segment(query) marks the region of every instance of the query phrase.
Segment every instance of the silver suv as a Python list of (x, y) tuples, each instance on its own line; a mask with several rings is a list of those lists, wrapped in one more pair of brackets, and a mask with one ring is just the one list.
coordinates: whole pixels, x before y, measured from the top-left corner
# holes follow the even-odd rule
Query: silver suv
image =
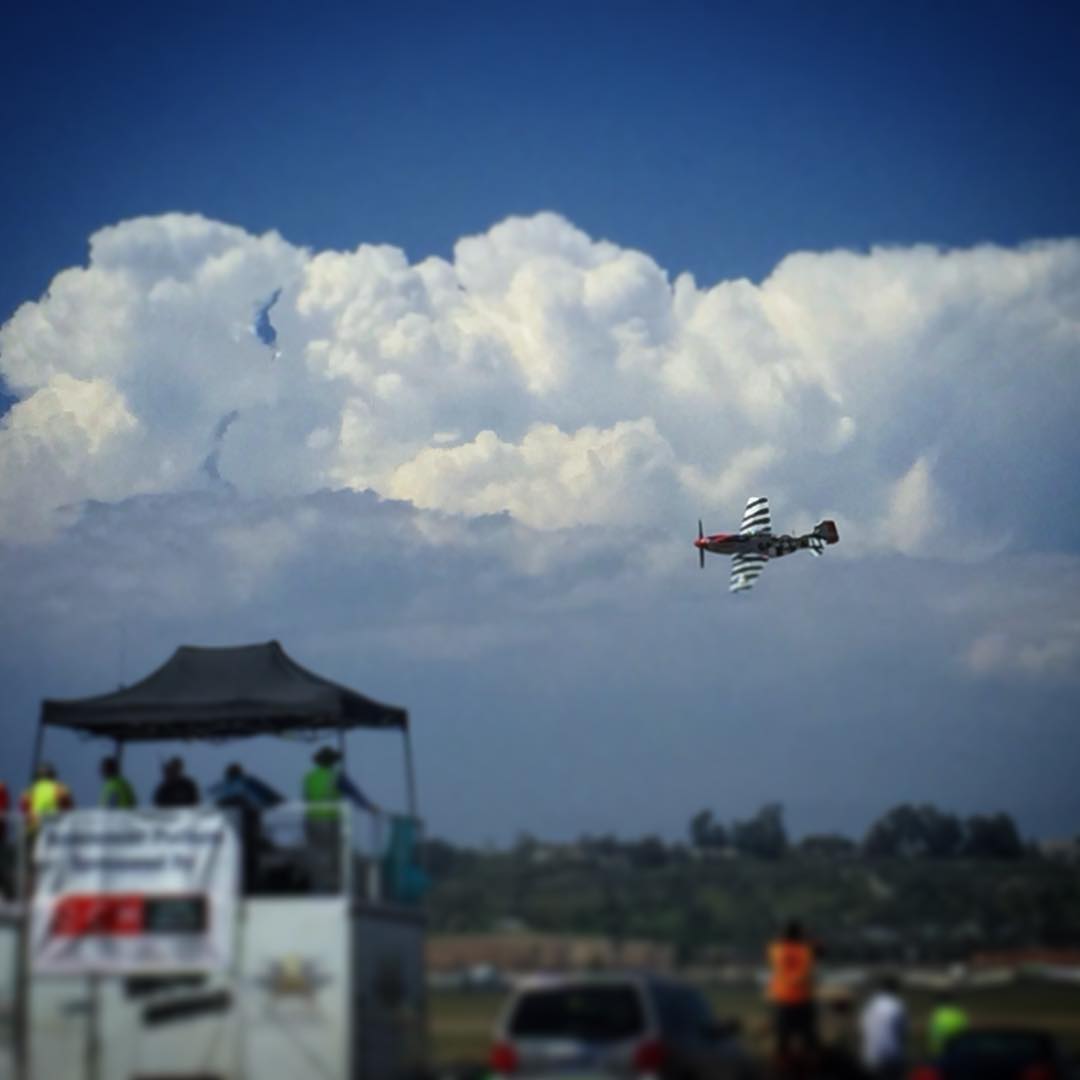
[(704, 993), (690, 984), (647, 974), (607, 974), (533, 977), (517, 985), (499, 1017), (489, 1062), (494, 1077), (516, 1080), (556, 1077), (560, 1080), (590, 1080), (652, 1077), (661, 1080), (716, 1080), (754, 1076), (750, 1062), (738, 1043), (737, 1025), (716, 1023)]

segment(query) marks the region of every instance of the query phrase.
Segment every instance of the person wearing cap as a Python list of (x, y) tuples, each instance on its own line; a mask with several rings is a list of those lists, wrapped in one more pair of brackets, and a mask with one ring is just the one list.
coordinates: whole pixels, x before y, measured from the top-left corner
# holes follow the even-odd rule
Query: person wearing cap
[(137, 803), (133, 788), (120, 771), (119, 763), (115, 757), (110, 756), (102, 759), (100, 766), (103, 783), (99, 801), (102, 808), (115, 809), (133, 809)]
[(339, 803), (343, 798), (373, 813), (381, 813), (380, 808), (367, 797), (340, 768), (341, 754), (330, 747), (322, 747), (313, 756), (314, 767), (308, 771), (303, 780), (303, 797), (308, 806), (308, 820), (321, 818), (329, 820), (337, 820), (339, 816)]
[(382, 811), (340, 769), (341, 754), (330, 747), (322, 747), (313, 756), (313, 767), (305, 774), (302, 784), (302, 796), (306, 805), (305, 818), (305, 830), (312, 855), (312, 889), (317, 892), (336, 891), (339, 886), (341, 801), (345, 799), (362, 808), (377, 814)]
[(185, 773), (183, 760), (179, 757), (173, 757), (164, 763), (162, 767), (163, 778), (153, 794), (153, 804), (160, 808), (175, 808), (193, 806), (199, 804), (200, 796), (197, 784)]
[(68, 787), (58, 780), (56, 770), (52, 764), (44, 762), (38, 766), (33, 783), (20, 797), (20, 809), (27, 819), (27, 835), (33, 835), (40, 823), (47, 818), (73, 808), (74, 802)]

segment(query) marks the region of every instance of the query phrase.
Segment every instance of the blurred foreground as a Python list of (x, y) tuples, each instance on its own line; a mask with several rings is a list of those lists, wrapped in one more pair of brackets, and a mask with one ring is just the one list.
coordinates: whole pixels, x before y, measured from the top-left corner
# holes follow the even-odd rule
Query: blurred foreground
[[(1070, 1059), (1080, 1059), (1080, 985), (1020, 984), (962, 992), (956, 996), (968, 1013), (974, 1027), (1012, 1027), (1035, 1028), (1049, 1032), (1058, 1040)], [(446, 991), (433, 992), (430, 999), (430, 1047), (432, 1064), (442, 1074), (486, 1067), (495, 1021), (507, 995), (502, 991)], [(770, 1053), (772, 1025), (769, 1009), (758, 987), (748, 985), (740, 987), (705, 986), (717, 1018), (739, 1020), (745, 1046), (759, 1062), (767, 1062)], [(927, 1042), (926, 1021), (935, 999), (933, 992), (920, 990), (903, 992), (912, 1018), (909, 1053), (912, 1062), (923, 1059)], [(822, 1034), (827, 1039), (835, 1036), (836, 1021), (823, 1009)]]

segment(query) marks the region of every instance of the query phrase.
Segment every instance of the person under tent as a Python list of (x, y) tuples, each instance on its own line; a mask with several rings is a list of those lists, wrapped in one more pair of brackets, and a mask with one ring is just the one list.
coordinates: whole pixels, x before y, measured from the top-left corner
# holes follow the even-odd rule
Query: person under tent
[(340, 768), (341, 754), (331, 747), (322, 747), (313, 756), (313, 767), (305, 774), (302, 784), (302, 793), (305, 804), (305, 833), (309, 844), (310, 858), (311, 888), (317, 892), (332, 892), (340, 888), (341, 864), (341, 801), (346, 800), (376, 815), (382, 812)]
[(132, 809), (138, 804), (134, 790), (129, 782), (122, 774), (117, 757), (107, 756), (100, 762), (100, 770), (103, 781), (99, 802), (102, 807), (108, 809)]
[(67, 785), (58, 780), (55, 767), (46, 761), (37, 766), (35, 779), (29, 788), (20, 796), (20, 808), (27, 820), (27, 836), (32, 837), (40, 824), (44, 819), (74, 808), (74, 800)]
[(283, 797), (267, 783), (248, 773), (236, 762), (227, 766), (222, 780), (210, 788), (209, 792), (219, 808), (234, 812), (239, 822), (239, 837), (242, 849), (242, 889), (246, 895), (256, 890), (259, 853), (263, 843), (262, 812), (284, 802)]
[(192, 778), (185, 773), (183, 758), (175, 756), (164, 763), (162, 767), (163, 778), (153, 794), (153, 803), (158, 808), (178, 808), (194, 806), (201, 800), (198, 786)]

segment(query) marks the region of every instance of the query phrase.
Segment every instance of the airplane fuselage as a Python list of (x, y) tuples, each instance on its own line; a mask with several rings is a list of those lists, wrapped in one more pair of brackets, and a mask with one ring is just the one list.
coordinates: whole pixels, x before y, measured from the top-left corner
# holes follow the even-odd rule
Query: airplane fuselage
[(749, 554), (762, 554), (771, 559), (779, 558), (802, 548), (808, 547), (812, 534), (800, 536), (764, 534), (753, 534), (749, 535), (737, 534), (714, 534), (694, 540), (694, 546), (711, 553), (726, 555)]

